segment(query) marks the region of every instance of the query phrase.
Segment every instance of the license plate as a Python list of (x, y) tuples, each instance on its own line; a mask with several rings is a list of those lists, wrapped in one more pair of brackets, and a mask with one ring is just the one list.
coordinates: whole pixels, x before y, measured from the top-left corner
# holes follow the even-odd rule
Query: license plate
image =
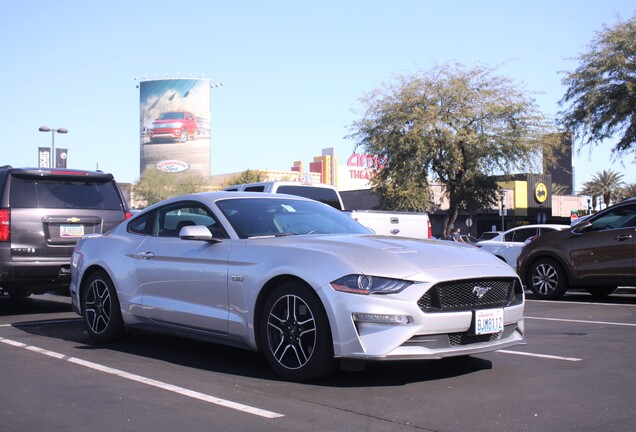
[(61, 225), (60, 228), (60, 237), (80, 237), (84, 235), (84, 226), (82, 225)]
[(487, 309), (485, 310), (475, 310), (475, 334), (478, 335), (484, 334), (499, 333), (503, 331), (504, 323), (504, 309)]

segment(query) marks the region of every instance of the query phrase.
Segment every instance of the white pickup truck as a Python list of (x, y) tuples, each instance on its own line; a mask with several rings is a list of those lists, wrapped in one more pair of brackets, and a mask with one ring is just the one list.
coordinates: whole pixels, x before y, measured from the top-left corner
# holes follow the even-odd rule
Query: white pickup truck
[(423, 239), (428, 239), (432, 238), (432, 229), (428, 214), (423, 212), (397, 212), (366, 210), (354, 210), (350, 212), (352, 217), (360, 223), (365, 226), (372, 229), (376, 234), (398, 236)]
[[(432, 229), (428, 214), (424, 212), (399, 212), (368, 210), (346, 210), (354, 219), (363, 225), (371, 229), (377, 234), (381, 235), (406, 237), (422, 239), (428, 239), (432, 237)], [(337, 209), (345, 211), (342, 200), (339, 193), (333, 186), (324, 184), (307, 184), (299, 182), (270, 181), (247, 184), (241, 184), (229, 186), (223, 189), (229, 191), (246, 191), (276, 193), (282, 193), (301, 196), (316, 200), (327, 204)]]

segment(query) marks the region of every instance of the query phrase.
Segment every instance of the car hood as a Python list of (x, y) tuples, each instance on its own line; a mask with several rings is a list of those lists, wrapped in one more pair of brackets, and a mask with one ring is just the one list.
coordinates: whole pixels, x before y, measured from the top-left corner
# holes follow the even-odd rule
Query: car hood
[[(433, 240), (421, 240), (408, 238), (373, 235), (307, 235), (305, 236), (292, 236), (265, 240), (275, 242), (282, 246), (303, 250), (303, 255), (308, 258), (320, 254), (332, 255), (340, 262), (345, 262), (364, 274), (380, 274), (391, 277), (428, 280), (435, 274), (441, 277), (477, 277), (481, 275), (509, 277), (516, 277), (516, 273), (506, 264), (491, 254), (469, 245), (447, 241)], [(250, 241), (259, 241), (259, 239), (247, 240)]]

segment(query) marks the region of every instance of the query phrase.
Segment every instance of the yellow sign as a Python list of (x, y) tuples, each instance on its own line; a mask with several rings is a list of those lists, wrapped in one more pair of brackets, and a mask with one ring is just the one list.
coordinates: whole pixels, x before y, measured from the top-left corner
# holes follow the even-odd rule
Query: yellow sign
[(547, 188), (545, 184), (540, 182), (536, 185), (535, 190), (534, 197), (535, 195), (535, 200), (540, 204), (545, 202), (548, 196), (548, 192)]

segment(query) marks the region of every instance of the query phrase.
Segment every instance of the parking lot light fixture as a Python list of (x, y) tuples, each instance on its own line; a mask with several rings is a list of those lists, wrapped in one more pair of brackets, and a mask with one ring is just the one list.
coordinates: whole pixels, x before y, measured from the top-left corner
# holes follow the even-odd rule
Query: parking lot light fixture
[(52, 140), (50, 158), (50, 168), (56, 168), (55, 145), (55, 141), (54, 137), (56, 132), (58, 133), (65, 134), (69, 131), (65, 128), (51, 128), (47, 126), (41, 126), (39, 129), (40, 132), (51, 132)]

